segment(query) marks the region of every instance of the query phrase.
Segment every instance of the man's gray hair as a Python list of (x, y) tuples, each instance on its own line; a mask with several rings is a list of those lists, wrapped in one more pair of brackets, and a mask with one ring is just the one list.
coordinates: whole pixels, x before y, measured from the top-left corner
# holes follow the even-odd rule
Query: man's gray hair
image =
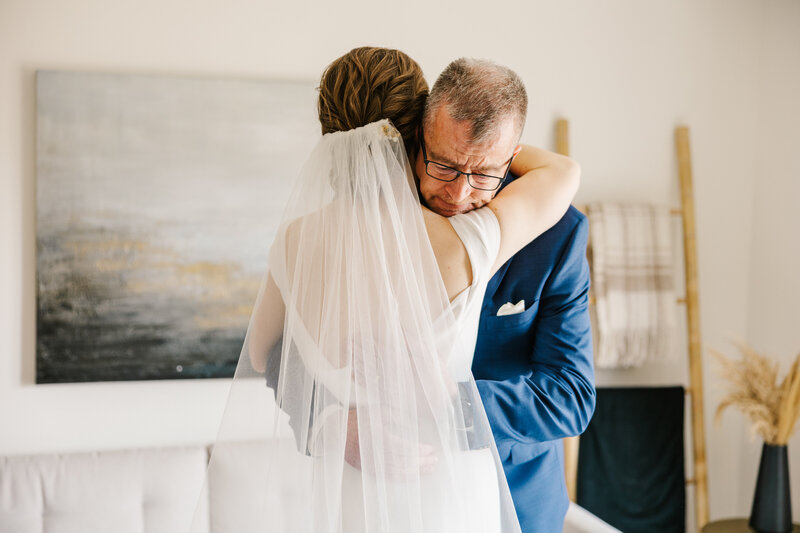
[(527, 95), (523, 82), (517, 74), (510, 69), (487, 60), (460, 58), (450, 63), (439, 76), (429, 94), (423, 118), (423, 127), (430, 129), (435, 115), (442, 105), (446, 106), (452, 118), (458, 121), (466, 120), (471, 123), (471, 135), (473, 144), (481, 144), (490, 141), (497, 132), (499, 125), (510, 116), (514, 118), (518, 136), (521, 136), (527, 113)]

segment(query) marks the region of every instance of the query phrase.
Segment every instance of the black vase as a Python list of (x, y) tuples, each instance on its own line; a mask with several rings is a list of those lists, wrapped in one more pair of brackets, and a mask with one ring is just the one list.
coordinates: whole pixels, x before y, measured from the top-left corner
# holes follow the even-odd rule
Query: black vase
[(759, 533), (790, 533), (792, 529), (792, 520), (787, 445), (771, 445), (765, 443), (763, 446), (755, 492), (749, 524), (751, 528)]

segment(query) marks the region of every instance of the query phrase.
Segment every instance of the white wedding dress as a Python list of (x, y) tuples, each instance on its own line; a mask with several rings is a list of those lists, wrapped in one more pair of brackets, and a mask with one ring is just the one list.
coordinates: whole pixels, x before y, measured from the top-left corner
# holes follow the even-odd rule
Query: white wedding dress
[[(491, 437), (484, 434), (485, 439), (477, 448), (454, 454), (455, 480), (448, 479), (448, 470), (435, 470), (421, 479), (423, 522), (427, 531), (446, 533), (501, 533), (501, 502), (497, 465), (488, 441)], [(456, 329), (454, 333), (438, 330), (443, 336), (455, 335), (463, 340), (450, 356), (447, 367), (448, 374), (454, 381), (469, 384), (471, 377), (471, 366), (484, 294), (491, 275), (491, 268), (499, 250), (500, 232), (498, 221), (490, 209), (485, 208), (454, 216), (449, 220), (464, 245), (470, 260), (472, 271), (472, 283), (452, 300), (451, 307)], [(366, 522), (370, 518), (364, 511), (364, 492), (377, 489), (370, 479), (346, 463), (343, 474), (343, 503), (344, 531), (355, 533), (381, 531), (379, 522)], [(389, 484), (392, 491), (388, 496), (388, 502), (403, 499), (404, 483)], [(417, 531), (410, 521), (395, 521), (393, 531)], [(446, 493), (453, 481), (461, 489), (461, 497), (454, 500)], [(451, 521), (454, 514), (463, 516), (465, 520)], [(454, 505), (464, 505), (464, 509), (446, 509)], [(402, 519), (402, 513), (392, 513)]]
[[(228, 442), (225, 426), (262, 424), (271, 419), (271, 431), (238, 497), (239, 521), (213, 524), (216, 532), (253, 531), (318, 533), (436, 532), (513, 533), (520, 529), (488, 422), (470, 371), (483, 298), (500, 243), (499, 223), (490, 209), (481, 209), (449, 219), (469, 255), (473, 283), (449, 302), (429, 240), (402, 138), (386, 120), (353, 130), (323, 136), (296, 181), (270, 254), (268, 275), (257, 300), (224, 417), (218, 448), (210, 458), (210, 473)], [(254, 397), (242, 392), (258, 373), (265, 357), (267, 365), (280, 364), (274, 403), (263, 400), (263, 387)], [(288, 486), (302, 503), (296, 510), (285, 500)], [(278, 340), (279, 353), (267, 350)], [(355, 455), (361, 468), (351, 467)], [(289, 425), (280, 422), (289, 414)]]

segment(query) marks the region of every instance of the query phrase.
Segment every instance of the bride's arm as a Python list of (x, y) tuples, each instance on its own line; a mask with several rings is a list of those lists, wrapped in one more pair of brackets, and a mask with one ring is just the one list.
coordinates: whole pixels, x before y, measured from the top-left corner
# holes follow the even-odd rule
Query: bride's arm
[(564, 156), (542, 149), (530, 146), (524, 146), (512, 162), (511, 172), (520, 176), (504, 188), (487, 206), (495, 213), (501, 228), (501, 240), (499, 252), (492, 271), (495, 272), (520, 249), (558, 222), (567, 210), (577, 191), (580, 179), (580, 167), (576, 162)]
[(256, 302), (247, 341), (248, 352), (253, 369), (260, 373), (265, 372), (270, 352), (275, 343), (280, 339), (283, 332), (285, 309), (283, 301), (279, 290), (271, 275), (268, 275), (263, 292)]

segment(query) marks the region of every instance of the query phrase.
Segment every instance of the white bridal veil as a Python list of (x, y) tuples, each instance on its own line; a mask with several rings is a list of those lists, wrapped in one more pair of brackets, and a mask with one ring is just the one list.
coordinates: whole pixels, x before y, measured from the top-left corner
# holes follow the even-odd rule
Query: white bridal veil
[(205, 490), (192, 527), (194, 533), (210, 529), (216, 533), (281, 532), (345, 533), (374, 532), (509, 532), (520, 531), (485, 414), (469, 370), (474, 337), (462, 331), (452, 312), (427, 234), (402, 138), (386, 119), (354, 130), (324, 135), (298, 177), (269, 256), (269, 270), (257, 299), (233, 382), (220, 433), (211, 456)]

